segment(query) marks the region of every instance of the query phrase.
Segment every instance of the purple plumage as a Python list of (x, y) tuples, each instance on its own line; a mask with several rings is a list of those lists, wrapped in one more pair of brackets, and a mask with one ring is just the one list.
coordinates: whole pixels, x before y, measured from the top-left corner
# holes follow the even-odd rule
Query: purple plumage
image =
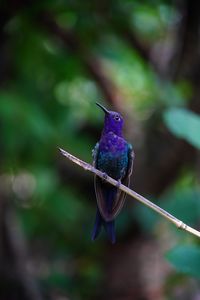
[[(100, 140), (96, 145), (93, 151), (93, 162), (95, 167), (110, 176), (128, 186), (129, 184), (129, 180), (132, 170), (134, 154), (132, 147), (122, 136), (123, 119), (119, 113), (111, 111), (109, 111), (101, 105), (97, 103), (97, 105), (103, 109), (105, 113), (105, 117), (104, 126)], [(93, 241), (98, 236), (101, 230), (101, 226), (103, 225), (111, 242), (114, 243), (116, 239), (115, 235), (114, 220), (121, 210), (125, 200), (125, 193), (121, 191), (116, 187), (115, 187), (95, 176), (95, 190), (97, 201), (97, 209), (96, 218), (92, 235)]]

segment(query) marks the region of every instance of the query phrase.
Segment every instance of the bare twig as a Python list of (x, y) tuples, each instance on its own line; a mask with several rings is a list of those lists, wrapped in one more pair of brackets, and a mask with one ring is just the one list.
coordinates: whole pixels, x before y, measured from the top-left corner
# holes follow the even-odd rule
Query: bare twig
[(101, 178), (105, 180), (111, 184), (118, 187), (121, 190), (132, 197), (141, 202), (145, 205), (152, 209), (172, 223), (178, 228), (186, 231), (198, 237), (200, 237), (200, 232), (182, 222), (182, 221), (178, 219), (166, 211), (147, 199), (134, 191), (130, 189), (126, 186), (122, 184), (119, 185), (119, 182), (108, 176), (107, 175), (105, 179), (105, 173), (102, 172), (91, 165), (81, 160), (64, 150), (60, 148), (59, 149), (63, 156), (67, 157), (67, 158), (87, 171), (89, 171), (95, 174)]

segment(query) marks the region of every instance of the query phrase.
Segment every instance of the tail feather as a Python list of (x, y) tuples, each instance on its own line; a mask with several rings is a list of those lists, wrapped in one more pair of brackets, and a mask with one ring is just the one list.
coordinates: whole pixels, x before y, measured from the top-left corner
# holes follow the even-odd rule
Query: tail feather
[(105, 227), (108, 237), (112, 243), (113, 245), (116, 241), (115, 228), (115, 224), (113, 219), (112, 221), (106, 222), (105, 223)]
[(115, 231), (115, 225), (114, 220), (108, 222), (104, 221), (100, 213), (98, 208), (97, 207), (96, 217), (94, 226), (92, 234), (92, 240), (94, 241), (98, 236), (100, 234), (102, 225), (103, 225), (109, 239), (112, 243), (113, 244), (114, 244), (116, 240)]
[(96, 217), (94, 226), (92, 234), (92, 240), (94, 241), (98, 236), (101, 230), (101, 228), (103, 220), (97, 207)]

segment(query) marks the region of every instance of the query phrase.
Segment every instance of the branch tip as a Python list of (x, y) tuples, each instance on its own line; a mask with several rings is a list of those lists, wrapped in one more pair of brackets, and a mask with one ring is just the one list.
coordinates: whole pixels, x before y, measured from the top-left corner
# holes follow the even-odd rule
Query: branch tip
[(104, 173), (97, 169), (93, 166), (83, 161), (69, 153), (61, 148), (58, 147), (62, 155), (63, 155), (76, 164), (80, 166), (84, 169), (93, 173), (104, 180), (113, 185), (118, 187), (119, 189), (127, 194), (133, 198), (139, 201), (151, 209), (155, 211), (177, 227), (178, 228), (188, 232), (200, 238), (200, 232), (193, 228), (187, 225), (163, 209), (152, 202), (141, 195), (137, 193), (121, 183), (119, 185), (119, 182), (108, 175), (105, 178), (105, 173)]

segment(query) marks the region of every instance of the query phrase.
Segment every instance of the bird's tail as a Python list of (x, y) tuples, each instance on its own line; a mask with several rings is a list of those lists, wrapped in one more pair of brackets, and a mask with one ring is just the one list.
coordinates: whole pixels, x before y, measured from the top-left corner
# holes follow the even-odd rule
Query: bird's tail
[(103, 225), (108, 236), (108, 237), (112, 243), (113, 244), (114, 244), (116, 240), (115, 231), (115, 227), (114, 220), (108, 222), (104, 221), (100, 213), (98, 207), (97, 210), (95, 222), (92, 234), (92, 240), (95, 240), (97, 238), (100, 233), (102, 225)]
[(104, 227), (107, 233), (108, 237), (112, 243), (113, 244), (114, 244), (116, 240), (115, 229), (115, 223), (113, 222), (115, 222), (113, 219), (112, 221), (106, 222), (104, 222)]

